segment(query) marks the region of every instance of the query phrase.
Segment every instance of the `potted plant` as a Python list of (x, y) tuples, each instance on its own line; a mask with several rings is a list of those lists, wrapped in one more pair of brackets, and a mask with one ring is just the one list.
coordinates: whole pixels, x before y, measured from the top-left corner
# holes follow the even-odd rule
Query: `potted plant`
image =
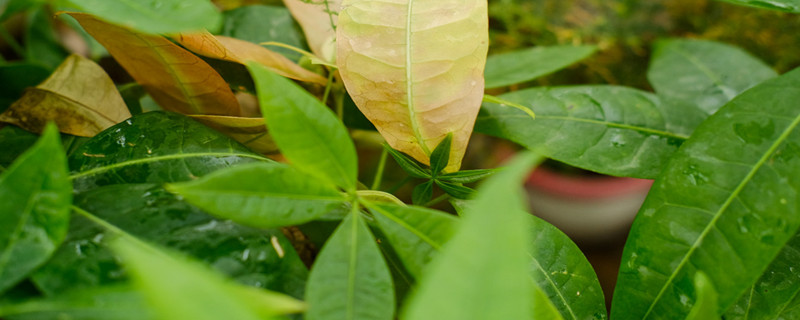
[[(611, 307), (612, 319), (727, 319), (760, 315), (791, 318), (797, 307), (798, 188), (800, 70), (780, 75), (740, 49), (713, 42), (675, 39), (659, 42), (647, 75), (656, 93), (621, 86), (595, 85), (528, 88), (492, 97), (483, 91), (528, 81), (591, 55), (594, 46), (542, 47), (488, 57), (488, 2), (479, 0), (395, 1), (285, 1), (286, 9), (256, 7), (223, 14), (206, 0), (167, 0), (152, 2), (70, 0), (50, 4), (10, 1), (5, 12), (32, 10), (35, 21), (61, 22), (85, 36), (95, 57), (109, 55), (128, 75), (114, 80), (93, 59), (61, 52), (52, 66), (36, 63), (34, 45), (58, 45), (54, 38), (33, 38), (15, 47), (27, 63), (2, 65), (2, 74), (27, 75), (44, 68), (46, 79), (23, 78), (31, 87), (4, 93), (15, 97), (0, 116), (0, 150), (0, 316), (4, 319), (282, 319), (608, 319), (599, 279), (576, 245), (562, 231), (528, 213), (520, 188), (530, 169), (546, 157), (599, 173), (655, 180), (629, 234)], [(472, 131), (498, 136), (528, 148), (502, 168), (460, 170)], [(237, 26), (287, 16), (289, 11), (302, 28), (308, 49), (261, 37), (246, 39)], [(366, 117), (386, 141), (371, 182), (359, 178), (359, 159), (351, 128), (363, 128)], [(412, 205), (381, 188), (387, 162), (393, 160), (413, 182)], [(274, 24), (271, 37), (295, 31), (292, 20)], [(799, 12), (791, 1), (775, 1), (771, 8)], [(449, 199), (455, 213), (425, 207)], [(53, 35), (47, 24), (32, 23), (30, 32)], [(253, 94), (258, 98), (258, 110), (243, 107)], [(48, 4), (58, 12), (53, 21)]]

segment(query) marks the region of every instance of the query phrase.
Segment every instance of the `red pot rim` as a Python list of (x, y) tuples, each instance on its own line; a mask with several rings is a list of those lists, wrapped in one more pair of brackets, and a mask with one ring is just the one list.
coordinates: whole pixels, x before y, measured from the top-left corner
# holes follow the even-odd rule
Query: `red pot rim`
[(579, 176), (570, 176), (559, 174), (542, 167), (539, 167), (532, 172), (526, 181), (526, 185), (554, 195), (558, 195), (568, 197), (593, 199), (613, 197), (637, 191), (646, 192), (651, 186), (653, 182), (652, 180), (606, 176), (595, 176), (591, 177)]

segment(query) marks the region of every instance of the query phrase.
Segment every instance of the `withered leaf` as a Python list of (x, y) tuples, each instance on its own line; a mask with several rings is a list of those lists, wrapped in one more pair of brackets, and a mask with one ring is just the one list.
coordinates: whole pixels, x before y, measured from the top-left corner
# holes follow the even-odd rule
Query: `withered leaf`
[(50, 77), (36, 87), (27, 89), (21, 99), (12, 104), (10, 108), (0, 115), (0, 121), (16, 125), (29, 131), (41, 133), (48, 121), (54, 121), (62, 132), (78, 136), (92, 137), (103, 130), (131, 117), (130, 113), (113, 82), (101, 67), (92, 61), (77, 55), (71, 55), (56, 69)]
[(327, 62), (334, 62), (335, 50), (334, 44), (336, 37), (336, 26), (338, 18), (338, 13), (341, 8), (342, 0), (323, 0), (319, 1), (289, 0), (283, 0), (284, 4), (290, 11), (295, 19), (302, 27), (308, 43), (313, 53)]

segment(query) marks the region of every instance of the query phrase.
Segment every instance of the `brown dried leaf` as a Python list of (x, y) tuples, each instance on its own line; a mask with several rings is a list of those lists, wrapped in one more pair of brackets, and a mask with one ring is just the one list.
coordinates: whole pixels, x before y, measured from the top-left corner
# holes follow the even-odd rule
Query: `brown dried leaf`
[(310, 48), (314, 54), (328, 62), (333, 62), (335, 53), (335, 46), (336, 32), (335, 27), (338, 22), (338, 13), (341, 9), (342, 0), (316, 0), (311, 2), (300, 0), (283, 0), (284, 4), (290, 11), (303, 30)]
[(29, 131), (41, 133), (48, 121), (54, 121), (62, 132), (78, 136), (92, 137), (103, 130), (131, 117), (128, 109), (113, 82), (101, 67), (92, 61), (76, 55), (71, 55), (58, 67), (50, 77), (36, 87), (27, 89), (22, 97), (0, 116), (0, 121), (16, 125)]
[(184, 47), (196, 53), (207, 57), (229, 61), (243, 64), (248, 61), (255, 61), (265, 66), (271, 70), (283, 76), (297, 80), (325, 85), (327, 81), (324, 77), (305, 69), (301, 67), (282, 55), (256, 44), (243, 40), (222, 36), (215, 36), (206, 31), (195, 33), (182, 33), (172, 38)]
[(89, 34), (102, 44), (117, 61), (152, 97), (163, 109), (189, 114), (208, 114), (236, 116), (240, 115), (239, 105), (230, 87), (220, 75), (208, 64), (193, 54), (161, 36), (144, 34), (119, 26), (108, 23), (88, 14), (70, 12), (68, 14), (75, 18)]
[(192, 118), (222, 133), (243, 144), (252, 150), (256, 152), (264, 154), (276, 152), (278, 149), (271, 137), (267, 132), (264, 119), (260, 117), (256, 118), (207, 115), (191, 115)]

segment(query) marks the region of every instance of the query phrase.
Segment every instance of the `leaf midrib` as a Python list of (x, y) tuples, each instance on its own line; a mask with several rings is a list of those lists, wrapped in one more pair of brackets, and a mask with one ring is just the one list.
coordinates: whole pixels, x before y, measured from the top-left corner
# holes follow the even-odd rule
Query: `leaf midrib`
[(563, 303), (570, 315), (572, 319), (578, 319), (565, 297), (556, 285), (550, 276), (535, 257), (529, 253), (528, 254), (531, 259), (535, 264), (535, 265), (542, 273), (547, 281), (555, 290), (559, 298)]
[(172, 160), (178, 160), (196, 157), (227, 157), (234, 156), (254, 159), (263, 161), (267, 161), (268, 159), (260, 156), (241, 153), (225, 153), (217, 152), (215, 153), (201, 153), (181, 154), (177, 154), (151, 157), (114, 163), (110, 165), (95, 168), (70, 175), (69, 179), (71, 180), (108, 171), (124, 167), (129, 166), (147, 163)]
[(414, 103), (413, 76), (413, 70), (412, 66), (413, 62), (412, 53), (413, 52), (412, 35), (413, 10), (414, 0), (409, 0), (408, 2), (406, 22), (406, 44), (405, 48), (406, 62), (406, 82), (407, 106), (410, 122), (415, 138), (425, 154), (429, 156), (432, 153), (422, 136), (420, 125), (418, 122)]
[(369, 207), (384, 216), (388, 218), (399, 225), (407, 230), (427, 243), (432, 247), (438, 251), (442, 250), (441, 249), (441, 245), (424, 234), (416, 228), (408, 224), (404, 221), (398, 217), (381, 208), (378, 206), (370, 205)]
[(673, 273), (669, 277), (656, 296), (652, 301), (642, 319), (647, 319), (666, 291), (689, 260), (689, 258), (700, 245), (711, 230), (715, 227), (717, 222), (721, 217), (723, 212), (727, 210), (733, 202), (750, 182), (756, 174), (764, 165), (772, 155), (776, 152), (778, 148), (800, 124), (800, 116), (796, 116), (794, 120), (762, 156), (734, 190), (731, 194), (717, 211), (712, 219), (698, 237), (683, 257)]
[[(35, 196), (31, 195), (28, 199), (24, 210), (19, 222), (12, 233), (7, 247), (0, 258), (0, 275), (3, 275), (5, 271), (4, 271), (9, 261), (13, 248), (17, 241), (24, 227), (32, 214), (33, 208), (35, 201)], [(39, 188), (35, 191), (37, 192), (41, 191), (41, 188)]]

